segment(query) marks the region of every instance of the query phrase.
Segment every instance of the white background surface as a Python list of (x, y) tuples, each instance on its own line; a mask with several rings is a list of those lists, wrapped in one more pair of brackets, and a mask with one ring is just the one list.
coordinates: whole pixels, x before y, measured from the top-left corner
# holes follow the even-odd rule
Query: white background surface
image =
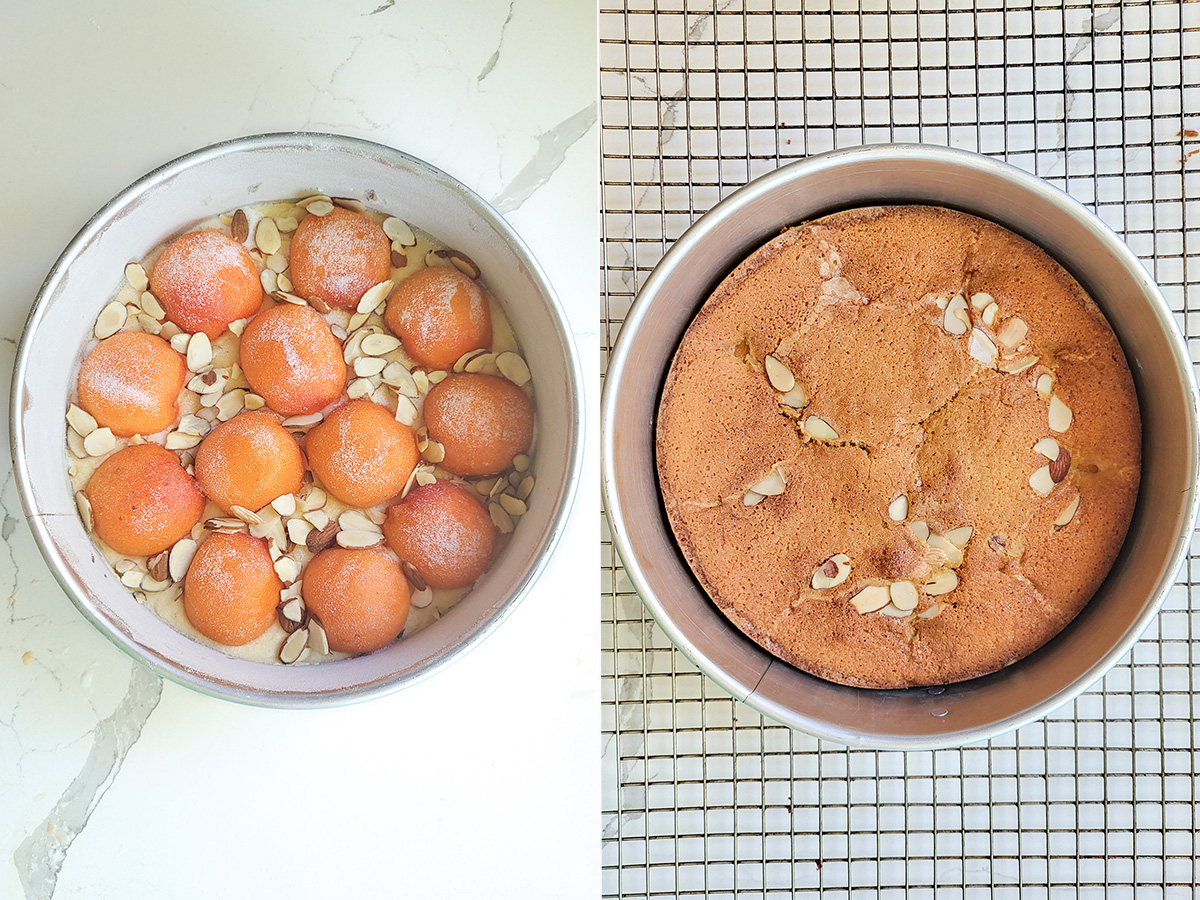
[(72, 235), (106, 200), (148, 170), (190, 150), (228, 137), (279, 130), (332, 131), (364, 137), (407, 151), (451, 173), (498, 207), (525, 239), (559, 291), (585, 365), (588, 448), (581, 491), (556, 558), (531, 594), (482, 646), (435, 677), (390, 697), (347, 708), (292, 713), (239, 707), (154, 681), (91, 628), (53, 581), (24, 523), (7, 453), (0, 461), (0, 500), (0, 898), (319, 897), (595, 897), (599, 891), (597, 732), (596, 501), (592, 480), (598, 400), (594, 366), (596, 231), (596, 19), (590, 4), (539, 0), (276, 2), (126, 3), (0, 5), (0, 274), (0, 370), (6, 397), (17, 340), (41, 280)]

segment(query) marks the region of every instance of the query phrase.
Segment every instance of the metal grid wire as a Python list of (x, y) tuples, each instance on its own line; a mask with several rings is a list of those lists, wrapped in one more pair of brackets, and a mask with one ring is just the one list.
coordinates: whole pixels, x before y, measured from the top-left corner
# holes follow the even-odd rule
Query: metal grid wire
[[(606, 897), (840, 897), (1193, 896), (1198, 873), (1195, 755), (1200, 617), (1200, 540), (1193, 549), (1160, 618), (1100, 685), (1045, 720), (985, 743), (940, 752), (854, 751), (792, 732), (731, 699), (671, 647), (626, 580), (605, 527), (602, 546), (603, 891)], [(842, 2), (823, 0), (629, 0), (622, 9), (601, 4), (603, 365), (638, 288), (672, 242), (702, 213), (747, 180), (809, 153), (868, 142), (917, 141), (978, 150), (1038, 174), (1094, 209), (1139, 254), (1164, 291), (1197, 361), (1200, 349), (1200, 2), (1028, 3)]]

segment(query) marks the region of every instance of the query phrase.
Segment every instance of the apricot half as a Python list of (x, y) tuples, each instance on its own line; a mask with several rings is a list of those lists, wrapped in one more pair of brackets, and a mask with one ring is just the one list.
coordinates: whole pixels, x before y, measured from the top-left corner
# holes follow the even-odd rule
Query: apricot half
[(322, 409), (340, 396), (347, 382), (347, 369), (340, 344), (327, 323), (315, 310), (302, 306), (284, 303), (263, 311), (247, 323), (240, 342), (240, 364), (249, 383), (271, 408), (286, 416), (311, 414)]
[(367, 290), (391, 276), (391, 243), (379, 225), (368, 217), (340, 207), (336, 207), (324, 216), (310, 214), (305, 216), (294, 233), (290, 248), (289, 267), (295, 293), (308, 300), (319, 300), (333, 307), (350, 307), (356, 305)]
[(255, 512), (279, 496), (299, 492), (307, 466), (297, 442), (272, 413), (260, 410), (243, 412), (213, 429), (200, 444), (195, 456), (194, 468), (196, 477), (207, 496), (227, 514), (236, 505)]
[(404, 561), (412, 565), (429, 586), (437, 588), (463, 588), (479, 578), (487, 568), (495, 542), (497, 530), (487, 511), (467, 490), (451, 482), (441, 480), (422, 486), (414, 486), (403, 500), (388, 509), (383, 529), (388, 546)]
[(152, 442), (122, 448), (104, 461), (90, 477), (84, 492), (91, 506), (94, 529), (97, 535), (116, 552), (130, 556), (149, 556), (167, 548), (188, 534), (203, 516), (206, 500), (200, 486), (183, 468), (175, 454)]
[(255, 639), (268, 630), (277, 617), (275, 613), (283, 586), (276, 572), (265, 540), (242, 532), (227, 534), (212, 534), (197, 550), (185, 577), (183, 600), (185, 614), (193, 626), (206, 637), (225, 646), (239, 646)]
[(458, 475), (474, 476), (496, 474), (509, 467), (516, 455), (527, 452), (532, 445), (534, 416), (531, 401), (520, 388), (505, 378), (483, 374), (465, 373), (450, 375), (430, 390), (424, 403), (424, 415), (429, 434), (446, 448), (442, 467)]
[(115, 435), (126, 437), (136, 434), (154, 434), (174, 424), (179, 418), (178, 398), (187, 376), (185, 359), (162, 338), (142, 332), (127, 332), (114, 335), (98, 343), (83, 360), (77, 382), (79, 405), (93, 416), (100, 426), (109, 427)]
[(330, 548), (316, 555), (305, 568), (302, 592), (307, 610), (319, 619), (326, 633), (330, 649), (338, 652), (367, 653), (382, 648), (396, 639), (403, 630), (410, 609), (410, 595), (407, 582), (399, 564), (383, 550)]
[(357, 399), (338, 407), (321, 423), (310, 430), (306, 438), (306, 452), (312, 469), (329, 493), (342, 502), (357, 507), (371, 507), (395, 496), (400, 492), (419, 459), (415, 438), (409, 429), (397, 421), (388, 409), (369, 400)]
[(479, 285), (456, 268), (445, 266), (432, 266), (421, 270), (401, 282), (389, 297), (385, 314), (385, 325), (400, 338), (407, 353), (420, 364), (436, 369), (449, 369), (465, 353), (473, 349), (489, 347), (493, 337), (488, 300)]
[(204, 332), (212, 339), (226, 330), (230, 322), (251, 316), (259, 310), (264, 298), (259, 272), (244, 247), (232, 238), (218, 231), (196, 231), (182, 235), (169, 245), (154, 265), (149, 276), (149, 287), (163, 307), (169, 320), (190, 333)]

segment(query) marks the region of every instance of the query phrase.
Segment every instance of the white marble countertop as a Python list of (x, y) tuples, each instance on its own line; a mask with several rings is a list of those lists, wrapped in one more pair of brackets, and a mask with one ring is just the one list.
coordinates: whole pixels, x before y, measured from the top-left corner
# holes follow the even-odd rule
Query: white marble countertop
[[(594, 574), (599, 503), (586, 476), (556, 558), (530, 595), (481, 647), (429, 680), (382, 699), (339, 709), (287, 713), (241, 707), (164, 682), (127, 658), (88, 624), (54, 581), (29, 535), (6, 452), (1, 460), (0, 598), (0, 897), (21, 900), (190, 897), (593, 897), (599, 894), (597, 727), (598, 647)], [(0, 363), (6, 399), (17, 341), (41, 280), (70, 238), (105, 201), (143, 173), (189, 150), (229, 137), (268, 131), (309, 130), (352, 134), (400, 148), (449, 172), (491, 201), (522, 234), (558, 289), (589, 372), (595, 344), (597, 134), (595, 9), (553, 0), (463, 0), (454, 4), (384, 0), (159, 3), (137, 0), (85, 5), (51, 0), (0, 6), (0, 172), (5, 210), (0, 222)], [(599, 386), (590, 378), (585, 472), (594, 472)]]

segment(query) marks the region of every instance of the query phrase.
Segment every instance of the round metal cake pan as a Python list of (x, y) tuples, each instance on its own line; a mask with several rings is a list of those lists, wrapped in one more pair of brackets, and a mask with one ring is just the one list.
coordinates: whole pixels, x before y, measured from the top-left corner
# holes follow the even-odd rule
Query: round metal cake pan
[[(730, 694), (774, 719), (815, 736), (854, 746), (896, 749), (938, 748), (989, 738), (1043, 716), (1092, 685), (1128, 651), (1159, 610), (1186, 555), (1197, 514), (1198, 398), (1192, 363), (1168, 305), (1136, 256), (1093, 214), (1057, 188), (1012, 166), (969, 152), (918, 145), (876, 145), (826, 153), (787, 165), (744, 186), (699, 219), (673, 246), (651, 274), (624, 323), (606, 373), (602, 434), (603, 490), (614, 542), (631, 580), (651, 613), (678, 648)], [(661, 501), (655, 463), (654, 423), (664, 377), (684, 330), (721, 279), (755, 249), (789, 226), (845, 208), (906, 202), (950, 207), (999, 223), (1044, 248), (1081, 283), (1109, 319), (1128, 358), (1139, 397), (1143, 427), (1142, 481), (1126, 542), (1105, 582), (1079, 616), (1059, 635), (1034, 654), (992, 675), (948, 686), (883, 691), (841, 686), (809, 675), (773, 657), (730, 624), (697, 583), (675, 543)]]
[[(512, 227), (480, 197), (446, 173), (390, 147), (344, 136), (285, 132), (241, 138), (194, 151), (144, 176), (103, 207), (68, 245), (45, 280), (26, 325), (17, 357), (11, 396), (11, 437), (14, 466), (29, 525), (52, 571), (79, 609), (123, 650), (165, 676), (202, 692), (255, 705), (286, 707), (334, 705), (375, 696), (426, 677), (482, 641), (531, 588), (559, 540), (579, 481), (582, 453), (581, 366), (559, 301), (538, 263)], [(118, 285), (125, 265), (194, 224), (242, 205), (319, 192), (362, 200), (367, 206), (393, 213), (474, 259), (529, 357), (537, 413), (536, 486), (512, 539), (471, 592), (434, 624), (373, 654), (319, 664), (287, 667), (237, 659), (179, 633), (132, 597), (94, 546), (76, 512), (67, 470), (64, 414), (96, 315)]]

